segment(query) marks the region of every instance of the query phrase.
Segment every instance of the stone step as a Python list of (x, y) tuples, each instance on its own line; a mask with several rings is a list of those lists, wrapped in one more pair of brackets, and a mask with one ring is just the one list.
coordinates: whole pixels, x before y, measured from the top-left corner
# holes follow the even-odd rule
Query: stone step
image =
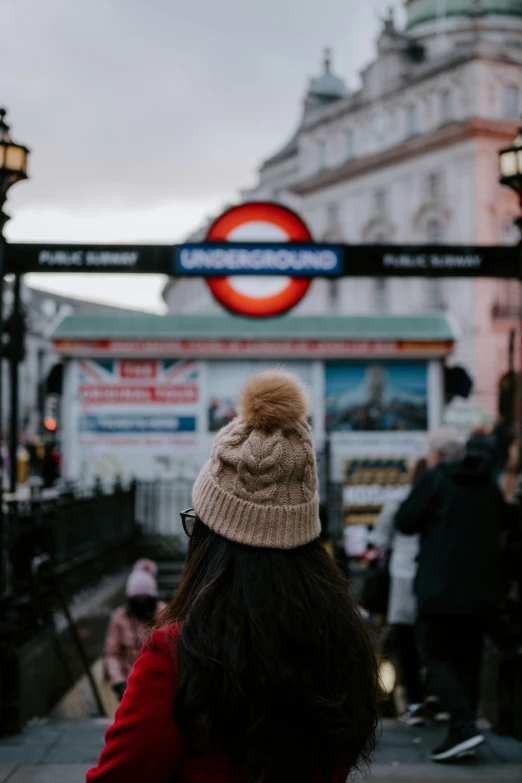
[(180, 560), (170, 560), (168, 561), (162, 561), (158, 562), (158, 574), (157, 579), (160, 596), (163, 600), (168, 602), (179, 585), (184, 563)]

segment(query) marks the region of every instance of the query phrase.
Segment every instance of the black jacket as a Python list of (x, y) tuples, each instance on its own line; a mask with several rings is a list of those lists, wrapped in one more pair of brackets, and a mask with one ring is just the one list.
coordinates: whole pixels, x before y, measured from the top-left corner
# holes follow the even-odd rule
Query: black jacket
[(404, 534), (421, 533), (421, 545), (415, 586), (420, 614), (486, 614), (495, 610), (499, 601), (499, 560), (502, 529), (508, 524), (510, 512), (492, 475), (491, 462), (483, 453), (470, 453), (460, 461), (442, 463), (424, 472), (397, 512), (395, 522), (397, 529)]

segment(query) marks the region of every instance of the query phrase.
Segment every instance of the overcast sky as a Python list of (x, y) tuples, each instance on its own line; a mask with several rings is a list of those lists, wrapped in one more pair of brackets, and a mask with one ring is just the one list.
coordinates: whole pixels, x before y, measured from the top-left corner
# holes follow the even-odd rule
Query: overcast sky
[[(400, 0), (128, 0), (2, 0), (2, 67), (0, 71), (0, 104), (8, 109), (13, 139), (31, 147), (30, 180), (11, 188), (6, 211), (13, 217), (5, 231), (11, 241), (175, 242), (242, 189), (255, 183), (258, 163), (282, 145), (295, 129), (309, 77), (320, 74), (323, 47), (333, 47), (333, 70), (356, 88), (359, 70), (372, 58), (380, 20), (389, 6), (402, 7)], [(164, 281), (156, 277), (76, 275), (32, 275), (31, 284), (63, 292), (144, 309), (161, 309), (160, 291)]]

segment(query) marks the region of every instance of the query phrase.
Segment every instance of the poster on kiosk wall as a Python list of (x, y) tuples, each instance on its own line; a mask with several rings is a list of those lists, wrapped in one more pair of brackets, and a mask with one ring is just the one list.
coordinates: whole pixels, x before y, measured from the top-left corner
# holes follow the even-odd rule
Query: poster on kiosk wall
[(282, 363), (256, 359), (199, 361), (174, 359), (152, 360), (112, 359), (77, 359), (70, 363), (73, 416), (68, 429), (72, 436), (67, 438), (71, 450), (66, 461), (69, 475), (90, 484), (97, 475), (108, 482), (119, 476), (123, 479), (182, 478), (193, 481), (209, 455), (215, 433), (232, 419), (236, 412), (235, 404), (240, 390), (250, 376), (267, 369), (284, 368), (299, 375), (312, 390), (313, 386), (312, 362), (294, 361)]
[(389, 502), (400, 502), (409, 492), (411, 471), (415, 462), (425, 451), (428, 422), (428, 375), (426, 361), (362, 361), (327, 363), (325, 367), (325, 429), (330, 435), (333, 477), (342, 486), (342, 503), (345, 526), (345, 549), (348, 556), (359, 557), (364, 555), (371, 540), (371, 530), (377, 521), (382, 507)]
[(77, 450), (75, 455), (76, 473), (88, 481), (97, 475), (106, 480), (117, 478), (128, 479), (132, 477), (154, 478), (162, 474), (179, 473), (181, 466), (190, 467), (191, 457), (198, 449), (199, 408), (201, 399), (201, 368), (199, 362), (188, 360), (83, 359), (74, 361), (76, 394), (75, 439)]

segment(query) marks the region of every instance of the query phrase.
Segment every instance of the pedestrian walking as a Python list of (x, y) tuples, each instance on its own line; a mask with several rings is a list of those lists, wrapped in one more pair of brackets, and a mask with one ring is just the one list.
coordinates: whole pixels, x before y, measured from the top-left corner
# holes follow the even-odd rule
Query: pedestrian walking
[[(400, 680), (405, 689), (408, 702), (407, 710), (399, 716), (401, 720), (411, 726), (419, 726), (424, 724), (423, 704), (423, 689), (420, 676), (421, 664), (416, 637), (417, 603), (414, 591), (414, 582), (420, 545), (420, 536), (405, 535), (395, 529), (395, 515), (400, 505), (399, 501), (391, 500), (384, 505), (373, 533), (373, 543), (380, 551), (382, 557), (389, 557), (390, 582), (387, 615), (387, 622), (397, 660)], [(423, 458), (417, 461), (412, 471), (411, 482), (413, 487), (427, 468), (427, 460)]]
[(136, 563), (126, 583), (126, 604), (115, 609), (111, 615), (106, 636), (104, 652), (104, 664), (108, 678), (115, 693), (121, 699), (126, 689), (129, 677), (140, 654), (149, 624), (159, 617), (167, 605), (158, 598), (157, 573), (157, 566), (153, 561), (142, 559)]
[(425, 655), (429, 690), (439, 697), (451, 715), (448, 737), (430, 755), (433, 761), (444, 761), (467, 755), (485, 740), (477, 728), (476, 719), (484, 629), (488, 617), (497, 609), (499, 597), (498, 569), (502, 526), (506, 518), (506, 507), (491, 468), (491, 461), (484, 452), (471, 449), (464, 455), (464, 447), (457, 433), (447, 428), (434, 432), (429, 438), (428, 470), (423, 474), (397, 512), (395, 518), (397, 529), (406, 535), (421, 534), (418, 569), (415, 584), (419, 615), (418, 627)]
[(378, 682), (376, 658), (365, 625), (334, 561), (320, 542), (316, 460), (309, 423), (306, 391), (296, 377), (281, 371), (269, 371), (249, 379), (240, 397), (237, 417), (216, 435), (212, 453), (193, 487), (193, 508), (181, 513), (184, 530), (191, 537), (181, 585), (138, 659), (97, 767), (87, 774), (88, 783), (206, 781), (344, 783), (348, 774), (373, 748), (377, 717)]

